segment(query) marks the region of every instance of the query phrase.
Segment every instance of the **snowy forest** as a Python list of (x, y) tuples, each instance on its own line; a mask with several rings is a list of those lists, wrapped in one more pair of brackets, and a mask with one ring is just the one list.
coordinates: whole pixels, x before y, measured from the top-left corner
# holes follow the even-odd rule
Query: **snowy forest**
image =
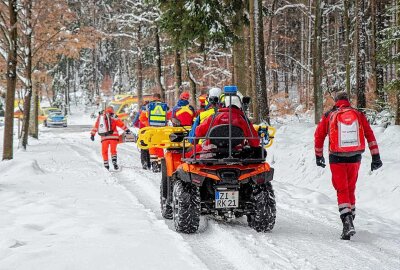
[(104, 270), (127, 269), (197, 270), (338, 269), (354, 270), (375, 269), (400, 270), (400, 0), (0, 0), (0, 270), (60, 270), (65, 269)]
[[(159, 92), (171, 106), (181, 92), (187, 90), (192, 93), (192, 104), (196, 107), (196, 98), (211, 87), (235, 84), (243, 93), (252, 97), (252, 112), (254, 119), (269, 121), (270, 117), (315, 109), (315, 121), (318, 121), (324, 109), (332, 105), (332, 94), (343, 89), (351, 94), (353, 105), (365, 110), (373, 121), (382, 117), (386, 121), (400, 124), (400, 91), (397, 66), (400, 41), (398, 34), (400, 12), (396, 1), (357, 0), (353, 1), (326, 0), (264, 1), (188, 1), (108, 1), (102, 0), (84, 1), (23, 0), (19, 1), (1, 1), (1, 13), (0, 66), (2, 77), (1, 95), (9, 106), (14, 103), (14, 91), (25, 100), (23, 108), (25, 122), (34, 118), (40, 100), (46, 99), (52, 104), (58, 103), (68, 107), (74, 93), (81, 90), (85, 104), (95, 103), (101, 93), (135, 93), (141, 99), (142, 95)], [(37, 138), (37, 126), (25, 124), (21, 135), (26, 143), (28, 132)], [(10, 124), (6, 125), (6, 133), (10, 136)], [(12, 118), (11, 110), (5, 119)]]

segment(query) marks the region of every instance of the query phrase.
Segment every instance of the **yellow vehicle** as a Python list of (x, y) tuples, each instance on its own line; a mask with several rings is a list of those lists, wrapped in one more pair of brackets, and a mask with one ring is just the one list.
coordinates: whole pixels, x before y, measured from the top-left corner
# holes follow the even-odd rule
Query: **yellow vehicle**
[[(108, 105), (113, 107), (115, 113), (121, 121), (129, 122), (130, 110), (131, 106), (134, 104), (138, 104), (138, 100), (137, 96), (132, 95), (128, 94), (121, 94), (119, 95), (115, 95), (114, 100), (109, 103)], [(151, 101), (152, 99), (152, 95), (143, 95), (143, 101)]]
[(118, 94), (114, 96), (114, 101), (120, 101), (124, 100), (128, 98), (134, 98), (135, 96), (131, 94)]
[(47, 119), (50, 113), (59, 112), (61, 112), (61, 109), (54, 107), (43, 107), (39, 109), (39, 121), (41, 124), (42, 122), (44, 126), (47, 127)]
[[(17, 118), (22, 119), (23, 117), (23, 112), (24, 100), (22, 99), (16, 99), (14, 102), (14, 118)], [(40, 108), (40, 100), (39, 103), (39, 114), (38, 119), (40, 124), (41, 123), (45, 121), (47, 117), (48, 113), (49, 112), (45, 113), (43, 111), (44, 108)], [(55, 109), (59, 111), (61, 110), (57, 108), (49, 108), (51, 109)]]
[(129, 117), (130, 113), (129, 109), (132, 104), (137, 103), (137, 99), (131, 98), (126, 98), (119, 101), (113, 101), (109, 103), (109, 106), (113, 107), (115, 113), (118, 117), (120, 119), (123, 121), (127, 121)]

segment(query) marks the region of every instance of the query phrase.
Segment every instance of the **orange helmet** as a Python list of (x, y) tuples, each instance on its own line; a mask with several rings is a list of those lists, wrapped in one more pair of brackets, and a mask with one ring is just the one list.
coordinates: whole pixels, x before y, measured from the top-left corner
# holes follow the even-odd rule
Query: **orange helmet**
[(182, 94), (181, 92), (180, 99), (185, 100), (189, 100), (190, 94), (189, 96), (189, 92), (183, 92)]
[(198, 97), (200, 104), (201, 105), (205, 105), (206, 104), (207, 96), (208, 95), (204, 94), (200, 96), (199, 95), (199, 99)]
[(112, 106), (108, 106), (105, 110), (105, 113), (110, 114), (114, 114), (114, 110)]

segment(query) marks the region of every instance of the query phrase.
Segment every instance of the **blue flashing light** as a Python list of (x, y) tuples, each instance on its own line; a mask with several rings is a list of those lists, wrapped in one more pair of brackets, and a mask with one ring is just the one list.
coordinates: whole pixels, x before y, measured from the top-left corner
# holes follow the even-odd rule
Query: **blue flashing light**
[(232, 85), (228, 86), (224, 86), (224, 93), (230, 95), (236, 94), (238, 91), (238, 89), (236, 85)]

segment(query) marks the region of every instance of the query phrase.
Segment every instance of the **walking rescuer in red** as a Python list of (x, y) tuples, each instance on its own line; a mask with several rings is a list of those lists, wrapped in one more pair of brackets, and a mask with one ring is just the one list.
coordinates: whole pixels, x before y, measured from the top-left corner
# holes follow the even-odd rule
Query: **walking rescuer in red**
[(117, 146), (119, 142), (119, 135), (117, 127), (125, 131), (126, 135), (130, 133), (130, 131), (121, 120), (115, 117), (114, 111), (111, 106), (105, 109), (104, 113), (100, 113), (92, 129), (90, 138), (93, 142), (97, 133), (101, 136), (102, 154), (104, 163), (104, 167), (108, 170), (110, 169), (109, 162), (109, 150), (110, 148), (112, 163), (115, 170), (119, 170), (119, 167), (117, 163)]
[(378, 169), (382, 166), (382, 162), (380, 158), (378, 146), (373, 132), (364, 114), (358, 110), (351, 107), (348, 96), (346, 92), (341, 92), (336, 95), (334, 107), (323, 115), (319, 123), (315, 132), (315, 143), (316, 165), (325, 168), (325, 160), (323, 156), (323, 152), (324, 140), (328, 134), (329, 140), (329, 161), (332, 174), (332, 183), (337, 193), (338, 204), (340, 215), (343, 225), (343, 231), (340, 239), (347, 240), (356, 233), (353, 223), (356, 211), (355, 204), (355, 192), (357, 179), (361, 161), (361, 155), (365, 150), (365, 137), (366, 139), (372, 156), (371, 171)]

